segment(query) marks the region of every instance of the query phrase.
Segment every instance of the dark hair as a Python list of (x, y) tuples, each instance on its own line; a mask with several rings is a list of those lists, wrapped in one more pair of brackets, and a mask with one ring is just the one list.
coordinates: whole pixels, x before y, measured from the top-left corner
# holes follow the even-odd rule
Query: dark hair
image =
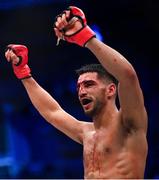
[(82, 74), (89, 72), (96, 72), (98, 74), (99, 78), (102, 78), (104, 80), (109, 80), (115, 84), (116, 86), (118, 83), (118, 82), (116, 78), (108, 72), (106, 70), (101, 64), (87, 64), (89, 65), (85, 65), (81, 67), (82, 68), (76, 70), (76, 73), (80, 76)]

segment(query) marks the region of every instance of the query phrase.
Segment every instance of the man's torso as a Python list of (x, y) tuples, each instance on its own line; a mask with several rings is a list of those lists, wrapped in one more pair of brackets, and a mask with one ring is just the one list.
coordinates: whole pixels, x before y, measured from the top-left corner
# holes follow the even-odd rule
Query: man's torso
[(147, 146), (146, 135), (142, 130), (138, 130), (125, 128), (119, 123), (114, 123), (113, 125), (107, 128), (102, 128), (99, 130), (92, 130), (86, 132), (83, 140), (84, 150), (83, 154), (84, 156), (84, 160), (85, 178), (99, 178), (103, 179), (110, 178), (120, 178), (124, 179), (129, 178), (143, 178), (146, 158), (147, 154)]

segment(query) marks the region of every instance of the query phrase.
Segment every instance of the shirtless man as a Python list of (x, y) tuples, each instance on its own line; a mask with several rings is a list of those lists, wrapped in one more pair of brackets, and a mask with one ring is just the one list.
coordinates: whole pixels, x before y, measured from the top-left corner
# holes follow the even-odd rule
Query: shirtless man
[[(28, 59), (28, 51), (26, 47), (22, 45), (9, 45), (5, 55), (7, 60), (12, 62), (13, 69), (15, 74), (22, 82), (34, 106), (45, 119), (55, 127), (77, 142), (83, 145), (84, 167), (84, 179), (114, 179), (143, 178), (147, 154), (147, 142), (146, 138), (147, 126), (147, 114), (144, 105), (143, 95), (139, 83), (137, 76), (133, 67), (120, 53), (95, 38), (95, 33), (87, 26), (84, 13), (76, 7), (71, 6), (71, 7), (58, 16), (56, 18), (54, 31), (59, 40), (62, 39), (72, 43), (74, 43), (87, 48), (97, 57), (101, 65), (88, 65), (79, 70), (79, 76), (77, 86), (79, 100), (86, 114), (92, 117), (92, 123), (77, 120), (62, 109), (55, 99), (52, 98), (31, 76), (31, 72), (29, 66), (27, 65)], [(115, 99), (117, 95), (117, 89), (120, 104), (120, 108), (118, 110), (115, 103)], [(112, 75), (118, 80), (118, 85)]]

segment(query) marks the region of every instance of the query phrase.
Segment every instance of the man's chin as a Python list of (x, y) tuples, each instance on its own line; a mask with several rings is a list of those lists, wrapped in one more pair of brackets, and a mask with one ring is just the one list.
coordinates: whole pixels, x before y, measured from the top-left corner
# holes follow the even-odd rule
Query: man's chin
[(83, 106), (84, 113), (88, 116), (91, 117), (93, 117), (95, 113), (95, 110), (94, 103), (92, 102), (88, 104)]
[(84, 111), (87, 116), (92, 117), (94, 113), (93, 109), (89, 109), (89, 110), (84, 109)]
[[(99, 105), (98, 108), (92, 104), (90, 104), (90, 106), (85, 107), (87, 106), (83, 107), (84, 111), (87, 116), (92, 117), (96, 116), (99, 112), (100, 110)], [(88, 107), (89, 107), (89, 108), (88, 109)]]

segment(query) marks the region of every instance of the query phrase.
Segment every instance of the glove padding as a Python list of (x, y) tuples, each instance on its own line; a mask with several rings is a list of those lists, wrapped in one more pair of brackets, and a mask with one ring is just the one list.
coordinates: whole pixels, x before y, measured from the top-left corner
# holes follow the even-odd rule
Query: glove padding
[(27, 66), (28, 60), (28, 50), (26, 46), (22, 45), (19, 45), (11, 44), (7, 46), (6, 51), (8, 50), (12, 50), (15, 55), (19, 58), (19, 62), (16, 64), (14, 64), (12, 63), (13, 70), (15, 74), (18, 79), (23, 79), (31, 77), (31, 71), (28, 65)]
[[(70, 16), (67, 20), (68, 22), (71, 21), (72, 18), (76, 17), (81, 24), (82, 26), (81, 28), (73, 33), (68, 35), (67, 32), (67, 27), (61, 30), (58, 30), (63, 33), (63, 40), (65, 40), (69, 42), (77, 44), (83, 47), (85, 47), (86, 43), (91, 39), (94, 37), (96, 37), (95, 33), (90, 28), (87, 24), (86, 18), (85, 15), (82, 10), (74, 6), (70, 6), (66, 11), (70, 11)], [(65, 11), (61, 14), (56, 17), (62, 16), (62, 14), (66, 12)]]

